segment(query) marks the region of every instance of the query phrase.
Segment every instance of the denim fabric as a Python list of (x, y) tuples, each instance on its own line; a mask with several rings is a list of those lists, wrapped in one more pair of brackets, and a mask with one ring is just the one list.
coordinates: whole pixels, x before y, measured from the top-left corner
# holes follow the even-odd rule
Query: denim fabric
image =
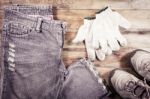
[(67, 74), (66, 79), (63, 85), (63, 87), (60, 97), (59, 95), (59, 99), (102, 99), (106, 96), (108, 92), (102, 80), (102, 79), (94, 67), (94, 65), (89, 61), (85, 59), (82, 59), (78, 61), (70, 66), (69, 65), (68, 72), (68, 76)]
[[(2, 60), (1, 66), (0, 91), (0, 99), (57, 99), (59, 93), (62, 87), (62, 84), (64, 80), (64, 73), (61, 71), (65, 71), (65, 69), (61, 56), (63, 45), (64, 38), (63, 35), (65, 32), (65, 25), (63, 22), (54, 20), (46, 20), (46, 18), (44, 18), (44, 13), (37, 17), (30, 16), (29, 13), (24, 13), (26, 9), (22, 9), (21, 8), (21, 7), (16, 6), (19, 7), (16, 9), (21, 9), (21, 10), (15, 10), (10, 7), (5, 9), (5, 15), (2, 34), (3, 59)], [(33, 15), (32, 11), (36, 13), (35, 9), (30, 11)], [(36, 6), (37, 9), (43, 9), (40, 7)], [(15, 5), (13, 8), (16, 7)]]
[(94, 69), (94, 65), (89, 61), (82, 59), (75, 63), (70, 66), (67, 71), (65, 67), (61, 57), (62, 50), (64, 42), (64, 38), (65, 28), (66, 28), (65, 23), (57, 20), (53, 20), (52, 6), (15, 5), (13, 5), (5, 8), (5, 13), (2, 35), (2, 52), (3, 54), (0, 72), (0, 99), (100, 99), (107, 94), (107, 90), (103, 83), (101, 78), (98, 74)]
[(27, 15), (34, 16), (38, 16), (43, 17), (43, 15), (45, 19), (46, 18), (50, 20), (53, 20), (53, 10), (52, 5), (42, 5), (44, 6), (38, 5), (33, 5), (35, 6), (31, 5), (17, 5), (19, 4), (16, 5), (6, 6), (5, 9), (12, 10), (22, 13)]

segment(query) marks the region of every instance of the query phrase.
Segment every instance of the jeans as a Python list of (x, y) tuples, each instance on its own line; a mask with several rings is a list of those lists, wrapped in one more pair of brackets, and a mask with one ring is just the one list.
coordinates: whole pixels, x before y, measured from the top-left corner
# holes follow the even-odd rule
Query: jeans
[(64, 41), (65, 25), (64, 22), (49, 19), (48, 13), (52, 17), (51, 7), (31, 6), (14, 6), (10, 7), (5, 7), (5, 15), (2, 34), (2, 48), (3, 57), (1, 65), (0, 90), (0, 98), (5, 99), (57, 99), (58, 95), (61, 90), (64, 79), (64, 75), (65, 67), (62, 61), (61, 55)]
[(13, 5), (5, 8), (5, 15), (3, 23), (2, 40), (2, 59), (0, 75), (0, 99), (100, 99), (107, 94), (107, 89), (103, 83), (101, 78), (95, 70), (93, 64), (89, 61), (85, 59), (82, 59), (74, 63), (67, 69), (65, 67), (61, 57), (63, 45), (64, 45), (64, 35), (66, 28), (66, 26), (64, 22), (56, 20), (53, 20), (52, 6), (15, 5)]
[(63, 88), (60, 96), (59, 99), (105, 99), (107, 96), (108, 92), (99, 73), (96, 70), (94, 64), (89, 61), (85, 59), (81, 59), (79, 60), (68, 67), (68, 76), (67, 74), (66, 79), (63, 84)]

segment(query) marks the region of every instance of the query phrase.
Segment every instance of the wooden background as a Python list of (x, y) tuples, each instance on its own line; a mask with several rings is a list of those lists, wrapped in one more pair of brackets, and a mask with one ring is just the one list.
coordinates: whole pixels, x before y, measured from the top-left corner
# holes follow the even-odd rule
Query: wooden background
[(121, 29), (121, 31), (125, 37), (126, 37), (128, 42), (128, 46), (124, 48), (120, 48), (122, 49), (118, 52), (115, 52), (111, 55), (107, 57), (105, 61), (95, 61), (95, 64), (98, 70), (101, 74), (106, 80), (109, 73), (109, 72), (115, 68), (131, 69), (128, 60), (129, 58), (128, 53), (135, 49), (141, 48), (150, 51), (150, 0), (5, 0), (1, 0), (0, 5), (0, 31), (2, 28), (2, 23), (3, 7), (4, 5), (17, 4), (51, 4), (55, 6), (54, 13), (55, 19), (66, 21), (68, 24), (68, 29), (66, 34), (65, 35), (65, 43), (63, 53), (63, 58), (66, 65), (67, 66), (68, 66), (73, 62), (82, 57), (86, 57), (86, 53), (84, 44), (80, 44), (76, 45), (71, 43), (72, 40), (75, 36), (78, 29), (81, 24), (83, 24), (83, 18), (86, 16), (94, 16), (95, 11), (101, 9), (106, 6), (109, 6), (121, 14), (127, 19), (131, 22), (132, 26), (129, 30), (125, 30)]

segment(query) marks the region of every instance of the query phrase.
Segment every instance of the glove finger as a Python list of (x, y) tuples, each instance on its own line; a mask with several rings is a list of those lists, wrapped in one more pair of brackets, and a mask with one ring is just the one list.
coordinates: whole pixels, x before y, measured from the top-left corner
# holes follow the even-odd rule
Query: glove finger
[(106, 53), (107, 51), (108, 45), (107, 44), (107, 40), (103, 39), (99, 40), (99, 41), (101, 49), (102, 52)]
[(89, 59), (92, 61), (94, 61), (96, 58), (94, 49), (87, 49), (88, 60)]
[(92, 34), (92, 46), (94, 49), (98, 49), (99, 48), (99, 44), (97, 36), (94, 34), (94, 31)]
[(104, 54), (108, 55), (111, 55), (112, 54), (112, 50), (108, 45), (107, 52)]
[[(93, 23), (92, 34), (92, 45), (94, 49), (98, 49), (100, 47), (99, 44), (99, 39), (103, 39), (102, 38), (100, 31), (100, 28), (98, 24), (97, 26), (96, 22), (94, 25)], [(95, 19), (95, 21), (96, 21), (96, 20)]]
[(118, 43), (117, 40), (113, 39), (109, 39), (108, 42), (108, 44), (112, 50), (113, 51), (117, 51), (121, 48), (120, 47)]
[(89, 60), (94, 61), (96, 58), (95, 51), (91, 46), (91, 44), (87, 41), (85, 41), (86, 48), (88, 59), (91, 59)]
[(86, 34), (87, 35), (86, 31), (87, 32), (85, 29), (87, 28), (84, 28), (83, 24), (79, 29), (74, 40), (71, 42), (76, 43), (82, 42), (85, 38)]
[(98, 59), (98, 60), (103, 61), (105, 58), (105, 53), (104, 53), (99, 49), (100, 50), (96, 50), (95, 52)]
[(120, 45), (120, 46), (124, 47), (127, 46), (127, 42), (126, 38), (122, 36), (119, 36), (115, 38), (118, 40), (118, 41)]

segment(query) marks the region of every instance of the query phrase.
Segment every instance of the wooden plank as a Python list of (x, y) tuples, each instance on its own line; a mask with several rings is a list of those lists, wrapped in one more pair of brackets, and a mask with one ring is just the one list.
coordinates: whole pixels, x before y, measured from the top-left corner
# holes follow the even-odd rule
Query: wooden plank
[[(94, 16), (95, 11), (98, 11), (96, 10), (54, 10), (54, 15), (56, 20), (57, 19), (62, 20), (68, 22), (69, 30), (74, 30), (75, 28), (75, 30), (79, 28), (81, 25), (82, 23), (83, 25), (83, 18), (86, 16)], [(118, 12), (131, 22), (132, 26), (130, 30), (128, 31), (132, 31), (137, 30), (137, 31), (144, 30), (150, 30), (150, 11), (148, 10), (117, 10), (117, 12)]]
[(3, 6), (8, 5), (12, 4), (11, 3), (11, 0), (1, 0), (0, 2), (1, 4), (0, 9), (4, 8), (3, 7)]
[[(55, 19), (66, 21), (68, 24), (69, 30), (75, 30), (79, 28), (83, 23), (83, 21), (84, 17), (89, 16), (94, 16), (94, 14), (96, 10), (56, 10), (58, 11), (54, 11), (54, 12)], [(131, 31), (140, 30), (147, 29), (145, 30), (150, 30), (150, 11), (148, 10), (115, 10), (118, 12), (128, 20), (130, 20), (128, 21), (132, 24), (131, 29)]]
[(52, 4), (58, 8), (59, 9), (100, 9), (106, 6), (109, 6), (113, 8), (114, 9), (150, 9), (150, 1), (148, 0), (9, 0), (14, 4), (41, 4)]
[(0, 34), (2, 30), (3, 25), (2, 27), (2, 25), (3, 23), (1, 19), (0, 21)]
[(0, 11), (0, 20), (4, 19), (3, 18), (3, 11)]
[(1, 34), (3, 20), (3, 11), (0, 11), (0, 32)]
[[(137, 31), (150, 31), (150, 11), (148, 10), (117, 10), (117, 12), (118, 12), (128, 20), (129, 20), (129, 23), (130, 21), (132, 25), (130, 29), (126, 31), (132, 31), (130, 32)], [(77, 31), (77, 30), (83, 23), (83, 18), (86, 16), (94, 16), (94, 14), (96, 10), (55, 10), (54, 13), (55, 19), (66, 21), (68, 24), (68, 31)], [(0, 12), (2, 12), (1, 10)], [(1, 14), (0, 16), (1, 18)]]

